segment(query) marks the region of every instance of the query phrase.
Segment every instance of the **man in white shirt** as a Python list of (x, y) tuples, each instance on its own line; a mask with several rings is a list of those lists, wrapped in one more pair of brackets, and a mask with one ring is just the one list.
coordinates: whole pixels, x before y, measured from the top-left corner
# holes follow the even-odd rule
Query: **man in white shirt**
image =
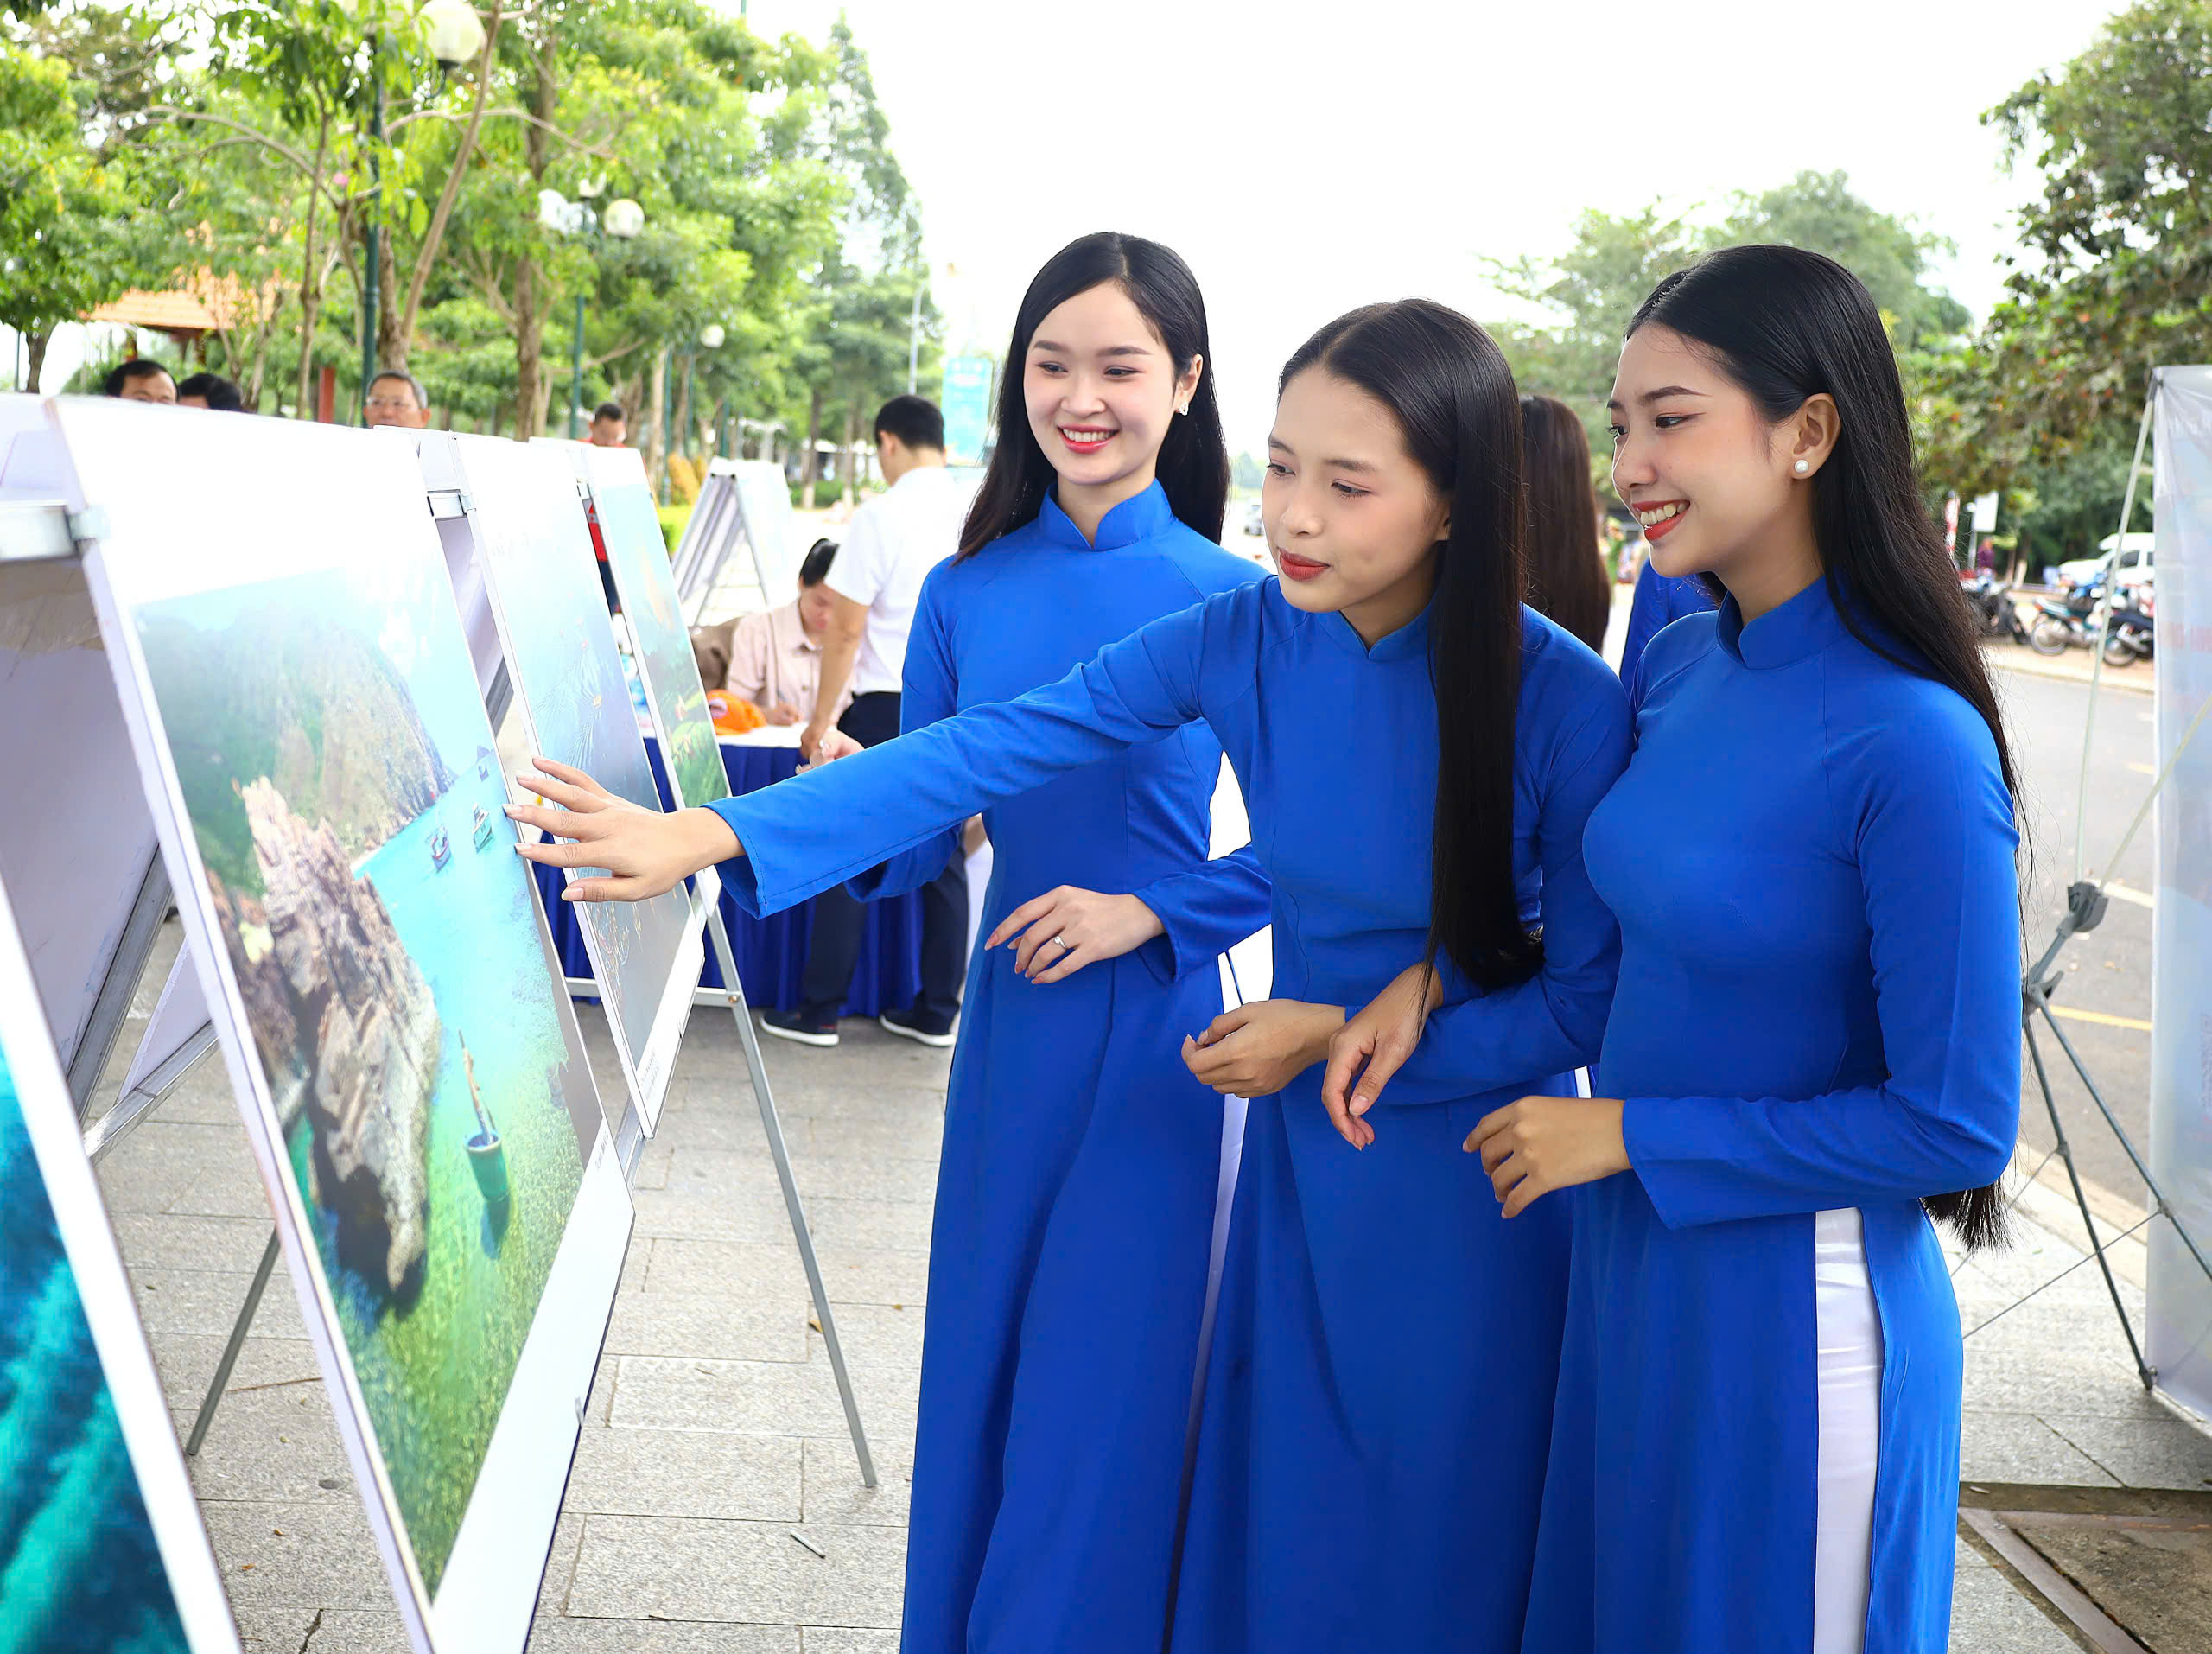
[[(866, 747), (899, 735), (905, 654), (920, 589), (928, 571), (957, 550), (969, 492), (945, 469), (943, 414), (927, 399), (911, 394), (894, 398), (880, 410), (874, 426), (879, 463), (888, 488), (857, 511), (824, 582), (831, 604), (814, 707), (799, 745), (810, 755), (833, 724)], [(943, 874), (924, 887), (920, 993), (912, 1007), (878, 1018), (886, 1030), (932, 1046), (951, 1046), (965, 964), (968, 895), (963, 861), (956, 854)], [(849, 993), (863, 930), (862, 907), (840, 886), (817, 896), (801, 1004), (795, 1013), (763, 1012), (762, 1027), (779, 1036), (821, 1046), (837, 1043), (836, 1021)], [(836, 709), (849, 690), (852, 698), (840, 716)]]

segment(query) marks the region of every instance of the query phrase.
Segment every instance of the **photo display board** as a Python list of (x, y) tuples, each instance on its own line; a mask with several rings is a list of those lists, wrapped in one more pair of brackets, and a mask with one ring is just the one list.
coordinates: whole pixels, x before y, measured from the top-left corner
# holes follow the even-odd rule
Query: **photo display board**
[[(2212, 721), (2190, 730), (2212, 695), (2212, 366), (2161, 368), (2158, 375), (2154, 493), (2157, 600), (2156, 723), (2160, 769), (2173, 768), (2158, 804), (2158, 875), (2154, 917), (2151, 1163), (2180, 1221), (2206, 1251), (2212, 1252)], [(2162, 1390), (2205, 1419), (2212, 1419), (2212, 1284), (2168, 1224), (2152, 1223), (2149, 1237), (2147, 1358)]]
[(86, 496), (105, 522), (85, 560), (123, 708), (187, 932), (334, 1406), (410, 1638), (421, 1654), (512, 1654), (524, 1646), (628, 1240), (632, 1209), (529, 869), (517, 853), (480, 695), (411, 450), (349, 429), (66, 398), (54, 410)]
[(0, 1196), (6, 1234), (0, 1246), (0, 1648), (116, 1654), (237, 1654), (240, 1645), (114, 1236), (79, 1132), (74, 1107), (41, 1007), (7, 889), (0, 886)]
[(632, 449), (592, 448), (582, 450), (604, 544), (677, 808), (701, 807), (729, 797), (728, 779), (675, 583), (675, 578), (639, 455)]
[[(623, 673), (579, 498), (574, 462), (556, 447), (463, 436), (454, 441), (469, 499), (469, 519), (530, 751), (584, 771), (613, 793), (653, 811), (661, 808)], [(704, 902), (680, 887), (644, 902), (580, 903), (579, 920), (622, 1062), (646, 1131), (654, 1129), (701, 970)], [(589, 876), (592, 869), (571, 869), (569, 878)]]

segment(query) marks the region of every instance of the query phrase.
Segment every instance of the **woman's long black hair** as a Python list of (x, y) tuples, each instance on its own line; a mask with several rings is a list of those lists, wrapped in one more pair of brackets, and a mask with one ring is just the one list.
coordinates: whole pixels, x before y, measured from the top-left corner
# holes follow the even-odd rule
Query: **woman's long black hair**
[(1433, 814), (1429, 962), (1442, 950), (1473, 983), (1490, 989), (1524, 979), (1541, 964), (1541, 947), (1520, 919), (1513, 868), (1515, 728), (1522, 657), (1525, 506), (1521, 413), (1515, 384), (1503, 353), (1484, 331), (1458, 312), (1427, 300), (1409, 300), (1359, 309), (1320, 328), (1287, 362), (1278, 388), (1312, 367), (1357, 386), (1393, 413), (1409, 454), (1449, 505), (1449, 531), (1440, 545), (1429, 622), (1430, 673), (1437, 707), (1438, 779)]
[(1580, 420), (1565, 403), (1551, 397), (1528, 395), (1520, 398), (1529, 507), (1529, 528), (1527, 545), (1528, 604), (1571, 633), (1594, 652), (1602, 652), (1611, 606), (1610, 582), (1598, 544), (1596, 495), (1591, 480), (1589, 442)]
[(1157, 461), (1156, 474), (1176, 518), (1210, 540), (1222, 538), (1230, 484), (1230, 465), (1213, 381), (1213, 364), (1204, 301), (1197, 280), (1182, 258), (1161, 244), (1119, 232), (1098, 232), (1077, 239), (1057, 252), (1034, 277), (1019, 308), (1001, 377), (995, 448), (960, 537), (959, 556), (966, 556), (1035, 518), (1057, 475), (1030, 429), (1024, 391), (1026, 356), (1038, 326), (1058, 304), (1104, 283), (1118, 285), (1163, 342), (1179, 378), (1200, 356), (1206, 362), (1186, 415), (1173, 416)]
[[(2007, 790), (2018, 799), (2017, 773), (1993, 685), (1954, 565), (1919, 495), (1910, 423), (1897, 365), (1877, 308), (1864, 284), (1834, 260), (1797, 248), (1762, 245), (1726, 248), (1662, 280), (1636, 313), (1627, 331), (1661, 325), (1701, 346), (1772, 422), (1780, 422), (1821, 392), (1834, 399), (1840, 429), (1833, 453), (1811, 480), (1815, 537), (1831, 601), (1857, 640), (1896, 665), (1956, 691), (1980, 715), (1992, 733)], [(2003, 1240), (2007, 1228), (2000, 1187), (1995, 1185), (1929, 1198), (1924, 1204), (1974, 1249)]]

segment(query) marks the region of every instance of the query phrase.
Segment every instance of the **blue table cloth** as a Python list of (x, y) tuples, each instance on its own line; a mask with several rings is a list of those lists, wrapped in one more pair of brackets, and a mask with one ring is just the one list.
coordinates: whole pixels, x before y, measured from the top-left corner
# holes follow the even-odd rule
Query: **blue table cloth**
[[(725, 894), (720, 905), (747, 996), (753, 1006), (798, 1008), (811, 926), (812, 902), (803, 903), (761, 920), (747, 917)], [(859, 963), (844, 1015), (869, 1016), (911, 1004), (919, 989), (920, 897), (912, 894), (869, 903)], [(741, 795), (795, 774), (799, 754), (795, 748), (722, 742), (719, 744), (732, 793)], [(584, 979), (594, 975), (572, 906), (559, 900), (563, 878), (558, 869), (535, 866), (554, 941), (568, 977)], [(645, 747), (664, 806), (673, 805), (658, 743), (648, 738)], [(719, 988), (722, 978), (709, 938), (700, 985)]]

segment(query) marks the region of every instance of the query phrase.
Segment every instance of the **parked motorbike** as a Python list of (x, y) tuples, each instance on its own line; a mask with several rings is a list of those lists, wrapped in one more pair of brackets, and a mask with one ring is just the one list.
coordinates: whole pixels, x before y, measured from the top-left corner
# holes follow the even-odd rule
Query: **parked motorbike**
[(2047, 656), (2061, 656), (2069, 646), (2094, 647), (2099, 627), (2103, 594), (2101, 583), (2089, 582), (2062, 595), (2039, 598), (2036, 604), (2037, 617), (2029, 628), (2028, 643), (2036, 652)]
[(2027, 644), (2031, 639), (2009, 588), (1987, 570), (1980, 570), (1961, 588), (1975, 613), (1983, 637), (2008, 637), (2016, 644)]
[(2139, 597), (2131, 602), (2125, 595), (2113, 609), (2103, 647), (2103, 661), (2107, 667), (2125, 668), (2141, 659), (2151, 658), (2154, 652), (2155, 623), (2149, 597)]

